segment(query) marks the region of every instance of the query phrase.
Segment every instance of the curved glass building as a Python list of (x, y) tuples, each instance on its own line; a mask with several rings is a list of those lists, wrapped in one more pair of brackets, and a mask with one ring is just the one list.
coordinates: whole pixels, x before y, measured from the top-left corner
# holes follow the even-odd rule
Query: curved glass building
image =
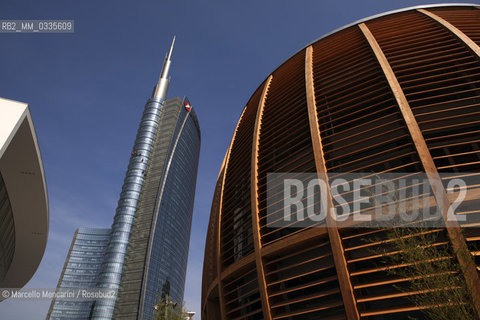
[(169, 82), (168, 74), (173, 47), (173, 43), (166, 58), (160, 78), (152, 96), (146, 104), (135, 141), (111, 231), (110, 240), (107, 247), (97, 283), (98, 287), (118, 290), (117, 300), (98, 300), (93, 311), (92, 319), (152, 319), (155, 312), (154, 307), (158, 302), (162, 288), (169, 288), (168, 292), (171, 299), (181, 304), (183, 300), (192, 215), (200, 147), (200, 130), (196, 115), (188, 100), (176, 98), (165, 100)]
[[(405, 268), (401, 261), (394, 263), (385, 257), (400, 254), (391, 246), (385, 245), (384, 229), (339, 228), (328, 218), (315, 226), (303, 227), (294, 223), (275, 228), (267, 223), (271, 213), (267, 195), (267, 173), (312, 173), (318, 177), (333, 173), (367, 172), (408, 174), (425, 173), (429, 178), (454, 173), (468, 179), (478, 176), (480, 169), (480, 11), (477, 5), (458, 4), (409, 8), (368, 18), (335, 31), (313, 42), (290, 58), (268, 76), (253, 94), (243, 110), (219, 174), (213, 200), (206, 242), (202, 294), (202, 319), (389, 319), (424, 318), (422, 311), (433, 305), (418, 306), (411, 300), (427, 293), (443, 291), (447, 297), (452, 287), (430, 288), (430, 292), (409, 287), (409, 278), (394, 276), (388, 270)], [(463, 279), (473, 300), (472, 307), (478, 315), (480, 308), (478, 271), (480, 267), (478, 247), (480, 239), (479, 224), (474, 223), (460, 232), (460, 228), (449, 226), (428, 231), (436, 235), (433, 247), (444, 249), (438, 259), (458, 261), (461, 271), (446, 270)], [(469, 186), (471, 197), (457, 208), (457, 214), (472, 217), (480, 215), (479, 183)], [(436, 185), (428, 205), (444, 211), (446, 200), (444, 187)], [(332, 202), (333, 194), (329, 191), (324, 196)], [(438, 277), (434, 272), (424, 277)], [(374, 248), (385, 250), (380, 254)]]
[[(103, 259), (106, 247), (108, 243), (110, 234), (110, 229), (85, 228), (78, 228), (75, 233), (56, 289), (62, 289), (95, 288)], [(46, 319), (90, 319), (94, 301), (67, 301), (57, 300), (54, 298), (51, 303)]]
[(144, 188), (140, 197), (124, 264), (119, 295), (115, 308), (114, 319), (152, 319), (154, 315), (154, 307), (158, 302), (162, 288), (169, 286), (169, 295), (172, 300), (181, 304), (183, 300), (190, 236), (200, 145), (200, 133), (197, 118), (187, 99), (171, 98), (164, 103), (159, 124), (160, 128), (152, 155), (151, 165), (146, 171)]

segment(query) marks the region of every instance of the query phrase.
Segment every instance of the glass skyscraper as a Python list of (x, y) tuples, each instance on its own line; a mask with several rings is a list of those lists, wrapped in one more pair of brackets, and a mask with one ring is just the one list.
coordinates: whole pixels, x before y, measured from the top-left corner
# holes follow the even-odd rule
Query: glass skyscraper
[(171, 63), (170, 59), (173, 47), (173, 42), (159, 80), (152, 96), (146, 104), (134, 144), (111, 231), (110, 238), (97, 282), (98, 287), (118, 290), (117, 300), (98, 300), (93, 310), (92, 319), (154, 319), (155, 308), (163, 288), (168, 290), (170, 298), (180, 304), (183, 300), (192, 215), (200, 146), (200, 131), (197, 118), (187, 98), (183, 99), (177, 98), (165, 100), (169, 82), (168, 74)]
[[(75, 232), (69, 252), (56, 289), (79, 288), (95, 288), (101, 265), (110, 234), (110, 229), (80, 228)], [(46, 319), (63, 319), (88, 319), (90, 318), (94, 301), (62, 301), (53, 299)]]
[(163, 285), (170, 287), (169, 297), (173, 300), (179, 302), (183, 300), (192, 215), (200, 144), (200, 133), (197, 119), (193, 110), (188, 111), (189, 104), (187, 99), (174, 98), (165, 101), (156, 143), (152, 155), (151, 165), (146, 174), (146, 178), (133, 225), (123, 269), (119, 294), (114, 313), (114, 319), (152, 319), (154, 314), (153, 308), (158, 301)]

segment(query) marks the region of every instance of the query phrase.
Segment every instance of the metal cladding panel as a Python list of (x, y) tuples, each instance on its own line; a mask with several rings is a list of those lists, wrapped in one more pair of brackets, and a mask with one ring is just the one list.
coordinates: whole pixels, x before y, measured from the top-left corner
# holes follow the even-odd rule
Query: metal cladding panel
[[(292, 225), (275, 228), (267, 227), (266, 175), (273, 172), (324, 172), (337, 173), (352, 172), (403, 173), (407, 175), (424, 172), (431, 176), (448, 172), (461, 173), (467, 178), (477, 176), (480, 168), (480, 48), (480, 10), (472, 5), (439, 5), (411, 8), (364, 20), (317, 40), (285, 62), (255, 91), (239, 121), (216, 188), (206, 246), (202, 296), (202, 316), (206, 319), (403, 319), (407, 317), (424, 317), (421, 309), (412, 302), (412, 298), (423, 293), (409, 288), (407, 279), (394, 278), (388, 270), (402, 265), (386, 265), (385, 255), (395, 255), (393, 246), (384, 245), (386, 230), (351, 228), (345, 229), (327, 228), (296, 228)], [(477, 228), (464, 229), (465, 236), (448, 227), (430, 230), (437, 240), (433, 246), (446, 248), (446, 259), (454, 258), (459, 261), (470, 292), (474, 295), (480, 284), (474, 267), (467, 262), (473, 259), (480, 268), (480, 254), (477, 250), (480, 234)], [(458, 209), (464, 214), (477, 215), (480, 198)], [(461, 248), (463, 242), (474, 255), (462, 258), (455, 248)], [(429, 194), (438, 201), (438, 189)], [(384, 256), (374, 253), (380, 249), (386, 250)], [(474, 307), (478, 313), (480, 306), (477, 302)]]

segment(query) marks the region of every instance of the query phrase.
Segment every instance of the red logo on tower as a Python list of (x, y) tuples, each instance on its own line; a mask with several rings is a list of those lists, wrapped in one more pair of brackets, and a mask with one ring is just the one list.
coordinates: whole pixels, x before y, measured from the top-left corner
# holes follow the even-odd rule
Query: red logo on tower
[(185, 101), (185, 109), (189, 112), (191, 110), (191, 106), (188, 101)]

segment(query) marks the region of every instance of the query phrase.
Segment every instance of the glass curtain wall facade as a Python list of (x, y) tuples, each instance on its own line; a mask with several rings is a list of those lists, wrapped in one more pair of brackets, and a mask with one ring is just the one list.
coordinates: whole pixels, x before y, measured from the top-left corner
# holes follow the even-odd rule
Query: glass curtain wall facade
[(133, 151), (111, 234), (111, 238), (98, 282), (99, 288), (117, 284), (119, 289), (117, 300), (111, 303), (103, 301), (96, 304), (93, 314), (93, 319), (153, 319), (155, 312), (154, 307), (157, 303), (163, 287), (169, 287), (169, 297), (181, 305), (183, 299), (197, 172), (201, 138), (198, 121), (195, 113), (187, 99), (174, 98), (163, 101), (153, 98), (147, 103)]
[[(471, 5), (438, 5), (404, 9), (360, 21), (318, 39), (287, 60), (267, 78), (253, 94), (243, 111), (221, 168), (214, 195), (206, 243), (202, 292), (202, 319), (383, 319), (425, 318), (420, 306), (413, 304), (412, 299), (425, 293), (408, 286), (408, 279), (392, 276), (389, 269), (406, 267), (384, 257), (397, 254), (393, 246), (384, 246), (385, 229), (338, 228), (323, 221), (314, 227), (291, 225), (275, 228), (268, 225), (267, 173), (341, 173), (345, 172), (456, 173), (466, 178), (477, 176), (480, 169), (479, 129), (480, 117), (480, 9)], [(458, 276), (465, 278), (472, 297), (480, 286), (478, 279), (480, 231), (472, 225), (459, 233), (449, 227), (432, 230), (436, 235), (435, 247), (445, 248), (442, 258), (473, 262), (463, 264)], [(480, 195), (471, 199), (457, 208), (457, 214), (472, 216), (479, 214)], [(460, 257), (454, 246), (466, 246), (471, 253)], [(479, 185), (473, 185), (471, 192), (477, 192)], [(474, 308), (480, 311), (478, 301)]]
[[(106, 248), (110, 235), (110, 229), (82, 228), (78, 228), (75, 233), (56, 289), (65, 288), (95, 288)], [(58, 301), (53, 299), (47, 315), (47, 319), (55, 320), (72, 319), (81, 320), (90, 319), (94, 301)]]
[(154, 315), (154, 307), (157, 303), (163, 286), (170, 286), (169, 295), (172, 300), (181, 304), (183, 300), (190, 235), (200, 146), (200, 132), (197, 118), (187, 99), (172, 98), (165, 101), (161, 111), (159, 123), (159, 130), (156, 137), (150, 165), (146, 172), (146, 180), (139, 202), (123, 270), (120, 290), (114, 313), (114, 319), (152, 319)]

